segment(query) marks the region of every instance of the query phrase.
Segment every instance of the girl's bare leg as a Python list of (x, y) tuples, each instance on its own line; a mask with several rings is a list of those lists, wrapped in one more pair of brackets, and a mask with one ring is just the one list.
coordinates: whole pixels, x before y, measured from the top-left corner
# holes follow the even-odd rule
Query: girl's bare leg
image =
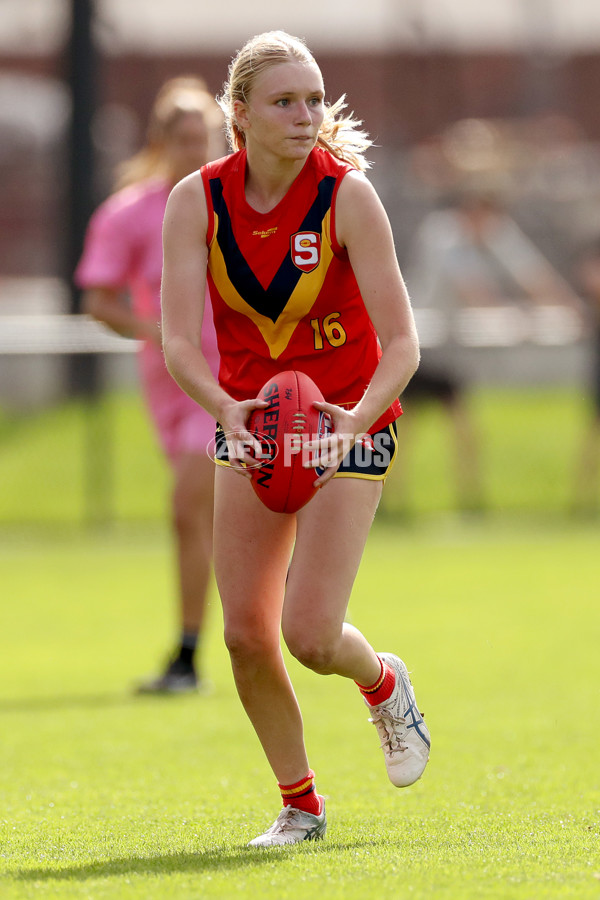
[(380, 663), (373, 649), (364, 636), (344, 619), (353, 585), (381, 493), (381, 482), (350, 478), (335, 478), (324, 486), (313, 500), (297, 514), (298, 523), (296, 543), (290, 569), (283, 614), (283, 634), (290, 651), (306, 666), (321, 674), (338, 674), (367, 685), (375, 682), (380, 675)]
[(292, 784), (305, 776), (309, 768), (304, 742), (301, 713), (283, 661), (280, 645), (280, 624), (287, 571), (295, 535), (295, 517), (271, 512), (256, 497), (248, 480), (225, 467), (217, 467), (215, 479), (215, 521), (214, 554), (215, 573), (223, 607), (226, 644), (229, 650), (235, 682), (241, 701), (253, 725), (277, 780), (281, 783)]

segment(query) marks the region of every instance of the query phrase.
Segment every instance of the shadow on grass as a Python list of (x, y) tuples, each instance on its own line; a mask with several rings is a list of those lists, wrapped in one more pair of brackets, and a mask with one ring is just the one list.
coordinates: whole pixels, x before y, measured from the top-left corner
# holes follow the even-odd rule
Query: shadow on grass
[(136, 875), (145, 876), (169, 875), (183, 873), (201, 873), (207, 871), (232, 871), (262, 864), (285, 861), (291, 854), (316, 852), (322, 856), (357, 849), (385, 847), (387, 854), (394, 842), (382, 838), (349, 842), (328, 841), (316, 843), (310, 842), (272, 849), (249, 848), (244, 845), (233, 847), (222, 846), (196, 853), (187, 852), (142, 858), (121, 858), (61, 868), (36, 868), (14, 871), (9, 877), (21, 882), (52, 881), (83, 881), (94, 879)]
[(130, 693), (124, 692), (85, 694), (36, 696), (0, 699), (0, 715), (4, 713), (52, 712), (60, 710), (79, 709), (97, 709), (162, 702), (180, 702), (197, 694), (138, 694), (132, 689)]

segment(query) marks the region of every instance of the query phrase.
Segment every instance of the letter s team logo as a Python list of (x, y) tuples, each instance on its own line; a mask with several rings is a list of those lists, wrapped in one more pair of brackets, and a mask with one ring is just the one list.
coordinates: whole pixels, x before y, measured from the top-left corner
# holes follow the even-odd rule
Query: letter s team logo
[(310, 231), (296, 232), (291, 237), (291, 254), (294, 265), (302, 271), (306, 273), (313, 271), (319, 265), (321, 253), (321, 237), (319, 233)]

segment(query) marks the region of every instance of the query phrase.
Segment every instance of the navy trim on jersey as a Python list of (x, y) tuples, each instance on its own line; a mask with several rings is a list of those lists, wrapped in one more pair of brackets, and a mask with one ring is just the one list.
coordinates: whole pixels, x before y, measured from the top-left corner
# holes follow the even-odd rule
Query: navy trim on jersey
[[(271, 283), (265, 290), (262, 286), (243, 255), (235, 238), (228, 208), (223, 193), (223, 185), (221, 179), (217, 177), (209, 180), (213, 208), (218, 218), (216, 239), (225, 261), (227, 275), (239, 295), (258, 313), (270, 319), (275, 323), (285, 308), (288, 301), (303, 273), (292, 261), (291, 249), (289, 249)], [(321, 233), (323, 219), (331, 206), (336, 180), (335, 176), (324, 176), (318, 184), (318, 194), (297, 231), (312, 231)]]

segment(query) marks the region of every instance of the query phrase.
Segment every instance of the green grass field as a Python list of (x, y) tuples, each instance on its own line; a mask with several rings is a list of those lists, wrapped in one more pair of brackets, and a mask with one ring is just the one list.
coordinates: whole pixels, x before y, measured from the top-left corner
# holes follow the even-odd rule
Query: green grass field
[[(215, 688), (209, 696), (162, 699), (134, 697), (130, 686), (159, 663), (173, 633), (171, 541), (161, 516), (168, 481), (134, 400), (119, 400), (112, 420), (116, 435), (112, 472), (119, 521), (109, 530), (76, 529), (82, 506), (66, 489), (83, 474), (74, 436), (81, 435), (81, 411), (75, 407), (2, 427), (3, 521), (47, 523), (42, 532), (3, 526), (0, 544), (0, 898), (26, 900), (32, 897), (143, 900), (252, 897), (285, 900), (312, 893), (327, 900), (362, 900), (371, 895), (449, 900), (600, 898), (600, 769), (598, 765), (600, 678), (598, 591), (598, 523), (575, 523), (560, 513), (567, 496), (565, 478), (576, 438), (577, 409), (565, 395), (553, 400), (554, 419), (546, 428), (549, 398), (523, 396), (518, 419), (531, 427), (506, 431), (503, 447), (490, 447), (502, 471), (489, 474), (495, 506), (484, 519), (464, 520), (450, 514), (451, 493), (433, 450), (415, 469), (429, 471), (443, 498), (435, 516), (430, 484), (416, 493), (419, 516), (404, 525), (389, 514), (375, 524), (355, 588), (349, 615), (379, 649), (402, 653), (408, 664), (434, 740), (431, 761), (421, 782), (401, 792), (389, 785), (375, 732), (354, 686), (337, 678), (322, 679), (290, 660), (290, 668), (304, 712), (310, 759), (328, 803), (329, 830), (326, 841), (270, 851), (246, 849), (246, 842), (271, 823), (280, 806), (276, 785), (236, 696), (223, 643), (218, 598), (213, 594), (203, 660)], [(497, 436), (513, 397), (475, 398), (488, 434)], [(503, 454), (514, 452), (509, 498), (502, 503), (501, 482), (510, 467)], [(436, 423), (434, 412), (423, 415), (423, 439)], [(66, 514), (56, 522), (52, 516), (62, 494)], [(146, 452), (141, 468), (134, 465), (139, 447)]]
[(215, 685), (211, 696), (170, 699), (135, 698), (128, 687), (158, 661), (171, 630), (169, 541), (161, 531), (24, 542), (4, 540), (0, 563), (4, 599), (0, 685), (2, 811), (0, 815), (2, 898), (119, 898), (294, 898), (309, 890), (324, 898), (365, 898), (370, 892), (429, 898), (594, 898), (600, 896), (599, 633), (597, 602), (597, 534), (592, 527), (572, 531), (438, 526), (415, 530), (376, 525), (356, 587), (350, 615), (380, 649), (398, 650), (407, 658), (433, 737), (433, 755), (421, 783), (399, 792), (388, 784), (376, 736), (354, 687), (340, 679), (323, 679), (290, 663), (304, 712), (310, 757), (329, 806), (329, 832), (325, 842), (273, 851), (247, 850), (244, 844), (273, 820), (279, 803), (275, 784), (237, 700), (222, 643), (218, 602), (214, 597), (204, 663)]

